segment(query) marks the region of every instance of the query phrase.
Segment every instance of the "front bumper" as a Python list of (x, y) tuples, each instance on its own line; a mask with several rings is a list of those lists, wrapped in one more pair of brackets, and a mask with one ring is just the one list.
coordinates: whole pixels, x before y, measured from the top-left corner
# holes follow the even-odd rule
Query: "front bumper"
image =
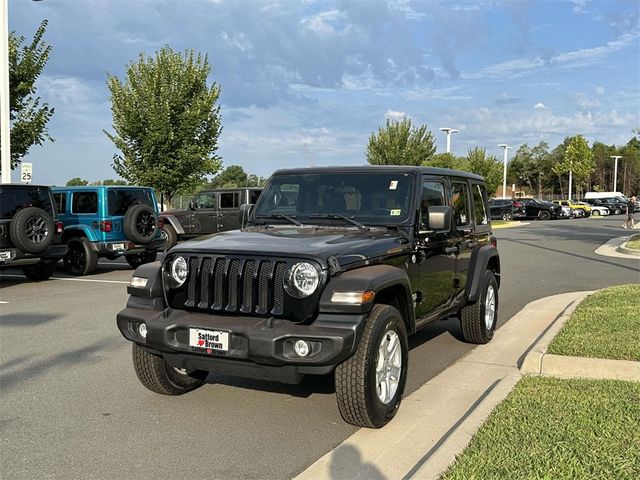
[(52, 261), (56, 262), (62, 258), (67, 252), (67, 245), (50, 245), (43, 253), (35, 254), (26, 253), (18, 249), (12, 248), (4, 248), (0, 249), (3, 254), (1, 259), (0, 257), (0, 264), (4, 267), (28, 265), (38, 263), (41, 261)]
[[(298, 383), (305, 374), (328, 374), (340, 363), (355, 353), (358, 338), (366, 317), (362, 315), (320, 314), (312, 324), (303, 325), (280, 319), (216, 315), (168, 309), (161, 311), (135, 307), (136, 297), (131, 297), (128, 307), (117, 314), (117, 326), (125, 338), (146, 348), (153, 353), (161, 355), (171, 365), (180, 368), (226, 373), (253, 378), (268, 378), (285, 383)], [(229, 351), (207, 351), (189, 345), (189, 333), (191, 328), (229, 332)], [(293, 343), (298, 339), (306, 339), (312, 346), (312, 353), (307, 357), (298, 357), (293, 350)], [(147, 334), (145, 338), (139, 335), (138, 326), (145, 322)]]
[(101, 256), (117, 256), (142, 253), (142, 252), (150, 250), (163, 250), (166, 243), (164, 238), (156, 238), (148, 244), (136, 244), (127, 240), (104, 242), (92, 242), (91, 244), (92, 248)]

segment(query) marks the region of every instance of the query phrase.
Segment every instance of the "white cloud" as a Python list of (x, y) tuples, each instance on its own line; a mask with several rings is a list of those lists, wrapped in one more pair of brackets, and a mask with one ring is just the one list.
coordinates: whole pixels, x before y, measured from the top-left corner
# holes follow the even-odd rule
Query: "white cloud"
[(245, 53), (253, 49), (253, 45), (251, 43), (247, 38), (244, 33), (238, 33), (230, 35), (226, 31), (222, 31), (220, 35), (222, 39), (226, 41), (230, 45)]
[(533, 108), (536, 109), (545, 109), (547, 108), (544, 103), (540, 102), (539, 102), (535, 104)]
[(406, 113), (404, 112), (399, 111), (395, 111), (388, 109), (384, 115), (385, 118), (393, 120), (399, 120), (404, 118), (407, 117)]
[(604, 95), (606, 93), (606, 89), (605, 88), (601, 86), (597, 86), (595, 89), (596, 93), (599, 95)]
[(590, 97), (585, 94), (586, 93), (577, 92), (573, 94), (573, 98), (576, 103), (581, 109), (586, 110), (596, 108), (602, 105), (599, 99)]
[(337, 10), (330, 10), (302, 18), (300, 22), (304, 29), (314, 33), (320, 37), (331, 37), (336, 35), (340, 32), (349, 28), (343, 24), (347, 17), (345, 13)]

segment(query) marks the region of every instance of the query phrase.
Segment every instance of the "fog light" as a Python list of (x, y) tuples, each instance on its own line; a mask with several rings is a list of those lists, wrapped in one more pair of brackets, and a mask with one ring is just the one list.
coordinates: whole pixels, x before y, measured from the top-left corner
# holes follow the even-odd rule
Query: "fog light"
[(301, 339), (294, 342), (294, 350), (297, 355), (301, 357), (305, 357), (309, 355), (311, 351), (311, 349), (310, 344), (306, 341)]
[(147, 328), (145, 323), (141, 323), (138, 328), (138, 331), (140, 335), (142, 338), (146, 338), (147, 332)]

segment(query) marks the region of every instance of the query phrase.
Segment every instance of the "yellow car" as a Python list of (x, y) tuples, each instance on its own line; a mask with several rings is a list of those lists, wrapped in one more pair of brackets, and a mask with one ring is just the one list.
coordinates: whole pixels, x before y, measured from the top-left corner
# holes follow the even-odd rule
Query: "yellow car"
[(553, 203), (563, 206), (566, 206), (573, 210), (575, 215), (578, 216), (589, 217), (592, 212), (591, 206), (582, 202), (577, 202), (574, 200), (553, 200)]

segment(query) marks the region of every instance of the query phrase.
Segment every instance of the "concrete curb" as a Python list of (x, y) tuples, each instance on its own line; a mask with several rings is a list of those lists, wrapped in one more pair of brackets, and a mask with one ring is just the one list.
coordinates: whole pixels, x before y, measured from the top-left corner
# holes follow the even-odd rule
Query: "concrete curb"
[(623, 253), (617, 249), (621, 248), (620, 247), (630, 239), (630, 236), (623, 237), (614, 238), (597, 248), (594, 252), (595, 254), (604, 256), (637, 260), (640, 260), (640, 257), (635, 254), (631, 254)]
[(626, 245), (631, 237), (626, 237), (624, 238), (629, 238), (629, 240), (626, 240), (622, 245), (618, 246), (616, 250), (620, 253), (622, 253), (628, 255), (636, 256), (640, 257), (640, 250), (627, 248)]
[(532, 224), (529, 222), (524, 222), (516, 221), (518, 222), (513, 222), (512, 224), (492, 225), (493, 230), (494, 229), (501, 229), (514, 228), (526, 226)]

